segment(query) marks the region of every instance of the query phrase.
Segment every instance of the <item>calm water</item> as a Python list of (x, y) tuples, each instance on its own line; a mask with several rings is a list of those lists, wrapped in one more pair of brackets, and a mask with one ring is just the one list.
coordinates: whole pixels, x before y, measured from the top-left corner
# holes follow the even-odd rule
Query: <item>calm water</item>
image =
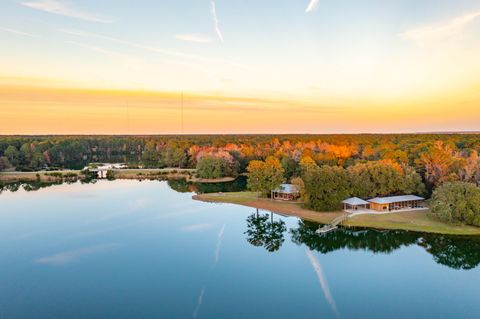
[(95, 184), (58, 185), (32, 192), (3, 192), (0, 196), (0, 318), (286, 318), (480, 318), (480, 242), (478, 238), (464, 238), (428, 235), (399, 231), (341, 230), (320, 238), (314, 232), (318, 225), (263, 212), (256, 213), (254, 209), (231, 205), (202, 203), (191, 200), (192, 193), (172, 191), (167, 182), (151, 181), (102, 181)]

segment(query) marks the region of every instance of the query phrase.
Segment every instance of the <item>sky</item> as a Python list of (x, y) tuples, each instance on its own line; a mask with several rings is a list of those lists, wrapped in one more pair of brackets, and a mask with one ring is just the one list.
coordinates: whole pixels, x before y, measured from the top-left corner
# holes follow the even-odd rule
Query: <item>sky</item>
[[(217, 0), (136, 0), (1, 0), (0, 5), (0, 134), (134, 134), (257, 133), (363, 133), (462, 131), (480, 131), (480, 2), (476, 0)], [(183, 113), (181, 100), (183, 90)]]

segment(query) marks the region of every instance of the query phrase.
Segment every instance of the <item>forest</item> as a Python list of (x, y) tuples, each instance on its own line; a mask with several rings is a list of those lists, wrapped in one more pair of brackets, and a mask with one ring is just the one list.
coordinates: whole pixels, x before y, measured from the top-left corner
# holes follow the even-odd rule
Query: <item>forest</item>
[[(156, 168), (174, 167), (179, 168), (197, 168), (197, 175), (204, 178), (217, 178), (242, 174), (249, 176), (249, 188), (267, 196), (271, 189), (282, 182), (290, 182), (299, 185), (307, 207), (316, 210), (334, 210), (346, 196), (356, 196), (364, 198), (384, 195), (405, 194), (416, 194), (430, 197), (436, 188), (449, 183), (467, 183), (477, 187), (480, 182), (480, 134), (360, 134), (356, 135), (206, 135), (120, 136), (0, 136), (0, 170), (36, 171), (67, 168), (80, 169), (90, 162), (121, 162), (133, 167)], [(444, 207), (440, 217), (449, 214)]]

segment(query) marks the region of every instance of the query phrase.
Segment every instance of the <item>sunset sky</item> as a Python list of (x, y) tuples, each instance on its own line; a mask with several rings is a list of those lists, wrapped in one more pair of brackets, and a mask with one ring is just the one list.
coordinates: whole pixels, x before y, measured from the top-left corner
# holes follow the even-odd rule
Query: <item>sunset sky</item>
[[(476, 0), (281, 0), (140, 0), (134, 1), (108, 0), (1, 0), (0, 5), (0, 134), (136, 134), (189, 133), (342, 133), (375, 132), (465, 131), (480, 130), (480, 2)], [(182, 89), (184, 93), (184, 117), (182, 130), (180, 99)]]

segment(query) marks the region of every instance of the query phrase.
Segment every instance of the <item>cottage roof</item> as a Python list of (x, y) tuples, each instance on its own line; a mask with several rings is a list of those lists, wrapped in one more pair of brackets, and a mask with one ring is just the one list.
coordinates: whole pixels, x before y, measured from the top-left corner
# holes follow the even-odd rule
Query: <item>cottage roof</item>
[(351, 197), (353, 198), (349, 198), (343, 201), (342, 202), (342, 203), (347, 204), (352, 206), (365, 205), (369, 204), (368, 202), (357, 197)]
[(298, 187), (292, 184), (281, 184), (278, 188), (274, 189), (273, 192), (282, 193), (297, 193), (299, 192)]

